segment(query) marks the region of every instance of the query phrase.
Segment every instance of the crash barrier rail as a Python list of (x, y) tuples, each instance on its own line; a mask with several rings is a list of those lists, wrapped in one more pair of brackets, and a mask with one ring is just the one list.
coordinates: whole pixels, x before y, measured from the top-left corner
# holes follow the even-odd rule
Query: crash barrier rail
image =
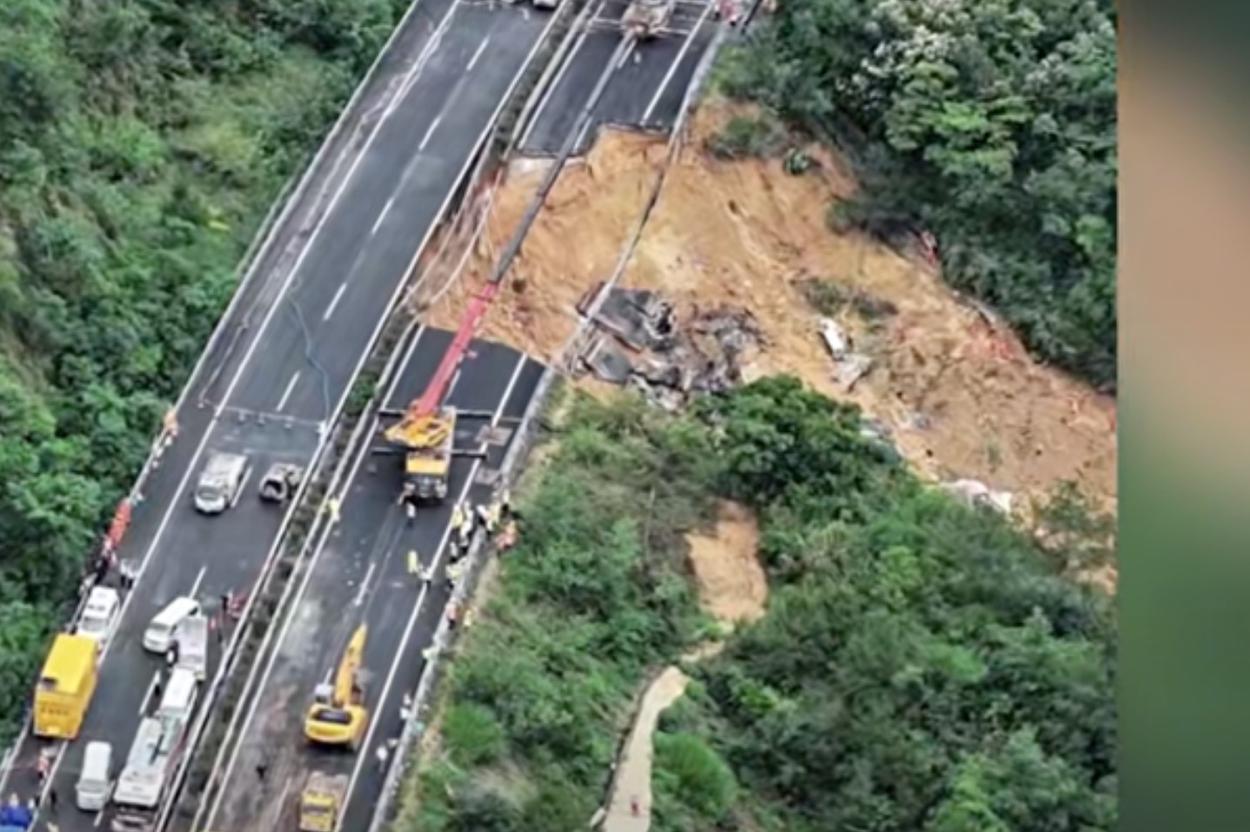
[[(282, 617), (278, 614), (288, 608), (292, 592), (299, 582), (295, 580), (297, 564), (305, 562), (315, 542), (320, 543), (332, 528), (334, 520), (326, 509), (327, 502), (336, 491), (356, 455), (356, 450), (361, 443), (367, 445), (376, 417), (367, 406), (357, 418), (347, 441), (339, 454), (329, 482), (322, 493), (323, 497), (307, 529), (262, 640), (254, 655), (238, 701), (217, 751), (204, 788), (197, 797), (197, 805), (191, 828), (199, 829), (204, 811), (220, 782), (223, 761), (238, 727), (238, 720), (242, 718), (256, 675), (273, 645), (271, 640), (280, 628), (273, 625)], [(398, 365), (396, 357), (404, 353), (403, 345), (411, 338), (415, 326), (409, 323), (377, 383), (377, 390), (387, 390)], [(177, 801), (189, 775), (194, 754), (184, 755), (185, 763), (178, 773), (177, 788), (170, 806)], [(195, 739), (197, 744), (208, 722), (209, 708), (201, 712), (203, 718)], [(248, 621), (240, 620), (235, 635), (242, 633)], [(219, 676), (222, 686), (228, 678), (228, 672)], [(274, 588), (266, 585), (261, 595), (267, 595)], [(291, 541), (280, 540), (283, 549)], [(298, 496), (292, 506), (300, 504)], [(318, 475), (324, 474), (324, 465)]]
[[(448, 615), (442, 615), (432, 638), (430, 655), (424, 666), (412, 701), (411, 716), (402, 729), (398, 742), (392, 754), (381, 792), (369, 828), (369, 832), (381, 832), (382, 827), (393, 817), (395, 800), (408, 764), (413, 743), (419, 741), (427, 724), (424, 718), (431, 710), (438, 683), (443, 672), (441, 657), (451, 649), (454, 630)], [(511, 488), (515, 482), (520, 465), (527, 457), (538, 435), (538, 423), (558, 374), (550, 368), (545, 368), (532, 397), (513, 434), (511, 444), (500, 466), (496, 487), (503, 489)], [(468, 602), (492, 550), (486, 531), (478, 528), (471, 539), (463, 574), (447, 603), (447, 607), (468, 612)]]
[[(440, 680), (446, 671), (442, 666), (442, 659), (454, 646), (454, 631), (447, 617), (443, 615), (432, 639), (432, 651), (419, 680), (410, 715), (392, 755), (368, 832), (381, 832), (385, 824), (394, 818), (397, 808), (395, 804), (405, 772), (418, 761), (412, 755), (413, 744), (420, 741), (434, 706)], [(619, 280), (661, 192), (667, 170), (681, 146), (685, 125), (704, 84), (724, 38), (724, 27), (719, 27), (689, 84), (668, 143), (668, 153), (633, 233), (623, 249), (613, 274), (562, 349), (560, 363), (566, 371), (575, 365), (584, 340), (609, 289)], [(544, 370), (500, 468), (498, 487), (508, 489), (515, 485), (519, 467), (526, 459), (536, 440), (541, 415), (545, 410), (560, 373), (558, 368), (549, 367)], [(471, 541), (464, 577), (457, 585), (447, 605), (465, 609), (492, 549), (485, 533), (479, 530)], [(581, 130), (579, 122), (571, 130), (572, 136)], [(562, 166), (562, 159), (556, 162), (555, 168)], [(608, 68), (616, 67), (613, 59)]]
[[(252, 603), (256, 597), (268, 594), (269, 584), (274, 572), (274, 566), (279, 559), (278, 555), (284, 546), (287, 527), (295, 512), (294, 507), (299, 505), (304, 497), (304, 491), (313, 478), (305, 477), (292, 503), (293, 509), (289, 511), (279, 532), (257, 585), (266, 587), (266, 591), (254, 593), (241, 616), (227, 653), (223, 658), (222, 665), (214, 681), (205, 704), (197, 716), (193, 734), (176, 775), (177, 788), (170, 790), (169, 797), (162, 809), (156, 831), (164, 829), (174, 806), (186, 781), (192, 759), (208, 722), (217, 698), (221, 693), (229, 674), (233, 672), (238, 654), (237, 646), (240, 635), (246, 632), (252, 621)], [(448, 198), (439, 214), (431, 225), (431, 230), (445, 224), (448, 212), (455, 200), (450, 195), (460, 193), (471, 163), (478, 159), (488, 146), (501, 114), (508, 103), (514, 96), (522, 79), (551, 30), (550, 23), (527, 57), (525, 63), (501, 98), (499, 104), (489, 120), (486, 127), (479, 136), (474, 148), (467, 158), (460, 181), (453, 185)], [(204, 799), (208, 794), (210, 786), (220, 787), (220, 782), (214, 783), (212, 778), (220, 776), (220, 763), (224, 759), (222, 750), (230, 740), (228, 729), (214, 766), (210, 773), (210, 782), (200, 800), (192, 828), (197, 828), (202, 818), (203, 808), (209, 801)], [(384, 319), (390, 319), (402, 305), (401, 297), (405, 294), (400, 290), (384, 314)], [(323, 441), (309, 468), (313, 469), (321, 463), (321, 455), (328, 442)], [(249, 673), (249, 680), (254, 678), (255, 668), (259, 666), (258, 658), (262, 651), (258, 650)], [(420, 260), (422, 252), (418, 251), (407, 271), (412, 271)], [(287, 578), (289, 584), (283, 589), (284, 597), (294, 583), (291, 579), (292, 575)], [(296, 560), (297, 565), (308, 550), (305, 544)], [(356, 428), (371, 421), (363, 416), (357, 421)], [(273, 620), (268, 621), (267, 640), (273, 631)], [(379, 339), (375, 336), (374, 343), (369, 345), (368, 354), (373, 352)], [(353, 439), (349, 440), (348, 447), (352, 447), (359, 439), (353, 431)], [(389, 366), (393, 368), (398, 354), (401, 350), (392, 355)], [(256, 692), (247, 690), (250, 680), (243, 689), (243, 697)], [(328, 423), (334, 425), (338, 420), (338, 413)], [(383, 388), (380, 384), (375, 387), (375, 393)], [(350, 454), (344, 451), (343, 458), (349, 458)], [(242, 712), (241, 708), (236, 710), (236, 715)], [(281, 600), (277, 609), (281, 609)], [(232, 716), (232, 725), (236, 718)], [(411, 6), (408, 15), (413, 11)], [(396, 36), (393, 31), (392, 40)]]
[[(191, 391), (196, 388), (196, 381), (226, 330), (230, 328), (232, 315), (252, 287), (259, 265), (270, 252), (277, 237), (274, 232), (285, 224), (292, 212), (302, 201), (310, 182), (331, 148), (338, 143), (350, 116), (357, 115), (362, 119), (366, 113), (353, 113), (358, 101), (375, 76), (379, 65), (397, 37), (406, 26), (421, 0), (413, 0), (386, 40), (315, 153), (299, 175), (294, 174), (285, 181), (251, 239), (234, 272), (241, 275), (225, 309), (221, 314), (171, 410), (174, 414), (180, 411)], [(168, 424), (164, 424), (150, 446), (149, 451), (131, 489), (123, 500), (135, 506), (150, 475), (156, 467), (172, 439)], [(0, 789), (5, 784), (18, 750), (29, 733), (32, 713), (28, 707), (22, 727), (8, 752), (0, 761)], [(90, 592), (81, 592), (66, 626), (72, 630), (79, 621)], [(211, 374), (207, 389), (219, 370)], [(223, 366), (230, 350), (220, 359)], [(318, 214), (315, 206), (309, 219)]]

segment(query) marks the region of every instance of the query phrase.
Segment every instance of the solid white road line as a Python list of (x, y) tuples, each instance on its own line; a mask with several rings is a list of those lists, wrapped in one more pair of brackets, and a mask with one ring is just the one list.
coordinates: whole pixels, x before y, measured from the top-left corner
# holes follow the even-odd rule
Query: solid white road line
[[(257, 694), (252, 697), (238, 733), (241, 737), (246, 736), (259, 706), (264, 688), (294, 618), (294, 614), (308, 586), (321, 555), (325, 551), (330, 531), (338, 524), (324, 523), (318, 540), (296, 595), (292, 600), (287, 614), (278, 633), (276, 647), (270, 651), (261, 676), (256, 687)], [(222, 781), (223, 787), (218, 789), (211, 805), (203, 829), (215, 829), (216, 816), (219, 810), (237, 760), (241, 744), (236, 742), (225, 765)], [(351, 471), (340, 493), (345, 498), (360, 466), (369, 454), (370, 441), (363, 439)], [(365, 437), (374, 435), (378, 423), (375, 417)], [(243, 688), (245, 692), (252, 689), (250, 678)], [(214, 771), (221, 764), (219, 759), (214, 766)], [(262, 642), (261, 652), (269, 645)]]
[(392, 207), (394, 203), (396, 196), (392, 195), (383, 208), (372, 227), (370, 234), (374, 235), (385, 219)]
[(491, 36), (487, 34), (487, 36), (478, 47), (466, 67), (466, 72), (473, 68), (491, 40)]
[[(386, 705), (389, 692), (408, 646), (411, 635), (427, 593), (427, 586), (423, 583), (405, 628), (399, 647), (389, 670), (380, 695), (375, 706), (375, 718), (371, 720), (355, 766), (350, 779), (344, 806), (349, 803), (364, 764), (375, 759), (369, 752), (378, 724), (382, 721), (376, 714)], [(493, 414), (490, 426), (496, 427), (527, 360), (523, 354), (518, 356), (516, 366)], [(460, 493), (451, 505), (462, 504), (472, 486), (482, 459), (475, 458)], [(432, 570), (437, 571), (447, 547), (447, 541), (452, 531), (450, 521), (445, 527), (436, 550)], [(337, 820), (335, 830), (341, 830), (346, 812), (342, 812)]]
[[(246, 367), (268, 324), (284, 297), (304, 258), (310, 250), (319, 233), (361, 161), (365, 158), (382, 125), (393, 110), (402, 96), (398, 96), (392, 100), (383, 116), (374, 127), (364, 146), (358, 153), (339, 187), (317, 223), (295, 262), (285, 276), (269, 309), (255, 337), (238, 365), (235, 375), (217, 407), (191, 457), (183, 476), (179, 482), (153, 537), (141, 560), (132, 591), (126, 595), (118, 612), (118, 621), (122, 620), (131, 600), (137, 593), (133, 591), (138, 585), (146, 571), (152, 555), (156, 550), (176, 506), (185, 490), (187, 482), (195, 469), (200, 456), (212, 435), (214, 426), (224, 410), (229, 397)], [(455, 12), (454, 6), (444, 17), (434, 38), (426, 44), (414, 67), (414, 71), (419, 71), (441, 39), (441, 32)], [(484, 133), (488, 132), (495, 119), (511, 94), (512, 89), (519, 79), (520, 72), (492, 116)], [(47, 787), (51, 786), (64, 754), (63, 747), (48, 772)], [(423, 241), (413, 258), (413, 265), (418, 259), (425, 244), (433, 230), (432, 223)], [(369, 341), (371, 346), (385, 322), (388, 315), (383, 315)], [(335, 418), (350, 391), (350, 385), (341, 398), (335, 413)], [(526, 58), (526, 64), (542, 42), (541, 36)], [(360, 359), (353, 373), (353, 378), (367, 357), (368, 349)], [(0, 777), (0, 787), (7, 782), (9, 770), (5, 770)], [(388, 310), (393, 304), (403, 286), (402, 282), (392, 297)], [(451, 197), (453, 188), (448, 190), (440, 215)], [(313, 458), (321, 451), (320, 444)], [(411, 271), (411, 264), (404, 274)], [(25, 741), (24, 735), (19, 741)], [(463, 170), (458, 176), (463, 176)], [(353, 102), (356, 96), (354, 92)], [(471, 155), (468, 161), (472, 161)]]
[(405, 76), (398, 95), (394, 98), (384, 113), (382, 120), (386, 120), (410, 92), (428, 61), (430, 55), (440, 47), (443, 36), (457, 10), (458, 3), (454, 2), (441, 20), (417, 61)]
[[(573, 153), (581, 145), (589, 131), (597, 123), (594, 114), (602, 100), (611, 83), (610, 79), (603, 88), (603, 92), (595, 103), (573, 146)], [(637, 39), (630, 39), (611, 71), (614, 72), (623, 66), (628, 58), (632, 55), (637, 48)]]
[(643, 127), (648, 123), (654, 110), (668, 86), (673, 76), (693, 42), (696, 35), (701, 29), (704, 22), (712, 10), (713, 2), (707, 2), (701, 15), (691, 29), (687, 37), (645, 110), (642, 119)]
[(461, 377), (461, 366), (458, 366), (448, 387), (447, 392), (443, 398), (449, 401), (456, 388)]
[[(443, 112), (440, 112), (427, 129), (418, 147), (418, 152), (424, 151), (434, 132), (440, 124), (443, 117)], [(449, 105), (455, 102), (448, 102)]]
[(322, 317), (322, 321), (328, 321), (333, 314), (338, 304), (348, 285), (346, 279), (336, 292)]
[[(288, 609), (292, 611), (297, 609), (306, 591), (321, 555), (325, 551), (330, 531), (335, 524), (327, 524), (323, 526), (320, 538), (314, 549), (299, 588)], [(255, 686), (257, 693), (252, 699), (239, 732), (241, 736), (246, 736), (260, 703), (265, 686), (272, 671), (279, 649), (272, 649)], [(341, 499), (345, 502), (359, 469), (365, 458), (369, 456), (370, 442), (368, 438), (376, 433), (378, 423), (376, 416), (369, 429), (363, 436), (355, 461), (340, 491)], [(381, 400), (384, 404), (393, 394), (407, 365), (427, 330), (423, 325), (412, 339)], [(212, 830), (226, 789), (218, 789), (208, 813), (208, 821), (203, 828)], [(229, 759), (226, 763), (222, 783), (228, 785), (238, 756), (239, 744), (233, 747)], [(282, 646), (295, 616), (289, 613), (277, 633), (277, 646)], [(244, 686), (245, 691), (253, 689), (252, 678)], [(221, 764), (219, 759), (214, 766), (214, 771)], [(261, 647), (262, 653), (268, 645), (263, 643)]]
[(522, 148), (528, 144), (531, 135), (536, 125), (540, 119), (551, 97), (566, 73), (572, 65), (587, 39), (588, 29), (584, 29), (579, 37), (578, 41), (570, 51), (565, 61), (549, 84), (546, 91), (535, 109), (527, 127), (517, 146)]
[(206, 572), (207, 566), (202, 566), (187, 596), (193, 598), (195, 597), (200, 587)]
[(369, 582), (376, 568), (376, 561), (371, 561), (367, 571), (361, 583), (358, 591), (353, 603), (353, 607), (359, 607), (363, 602), (369, 587)]
[(290, 379), (276, 407), (276, 411), (281, 412), (288, 402), (289, 398), (293, 391), (301, 375), (301, 371), (297, 370)]
[[(510, 84), (501, 97), (477, 138), (470, 145), (474, 152), (469, 153), (453, 181), (458, 184), (473, 163), (476, 152), (493, 130), (496, 121), (519, 84), (524, 70), (544, 43), (559, 16), (552, 15), (547, 25), (535, 41), (529, 52), (518, 66), (518, 70)], [(405, 281), (400, 280), (388, 303), (388, 314), (382, 315), (369, 342), (371, 348), (391, 311), (405, 287)], [(404, 275), (411, 273), (424, 250), (438, 223), (432, 222), (404, 271)], [(209, 821), (204, 828), (211, 829), (225, 789), (219, 789), (209, 812)], [(455, 192), (455, 187), (449, 188), (435, 217), (442, 218)], [(302, 595), (314, 570), (315, 561), (321, 552), (320, 547), (315, 554), (300, 590)], [(254, 697), (252, 706), (249, 710), (243, 730), (246, 735), (247, 725), (255, 714), (258, 697)], [(366, 349), (359, 358), (352, 375), (353, 379), (367, 358), (370, 350)], [(223, 782), (228, 782), (237, 755), (232, 753), (231, 759), (227, 766)], [(344, 391), (335, 412), (335, 419), (350, 391), (350, 387)], [(267, 677), (272, 668), (275, 651), (271, 651), (264, 675)], [(291, 621), (289, 614), (279, 637), (279, 645), (284, 637)], [(376, 423), (370, 428), (370, 435), (376, 430)], [(323, 536), (322, 546), (328, 533), (329, 526)], [(362, 444), (362, 448), (367, 452), (368, 442)], [(201, 449), (209, 434), (206, 432)], [(363, 452), (356, 464), (365, 457)], [(396, 382), (401, 374), (396, 373)], [(190, 474), (189, 468), (186, 477)]]

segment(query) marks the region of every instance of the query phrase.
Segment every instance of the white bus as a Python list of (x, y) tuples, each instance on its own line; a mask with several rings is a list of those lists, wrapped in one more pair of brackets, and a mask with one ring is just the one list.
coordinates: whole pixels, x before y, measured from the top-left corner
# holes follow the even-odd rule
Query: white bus
[(164, 694), (154, 716), (145, 718), (141, 721), (124, 767), (119, 777), (112, 796), (112, 802), (125, 809), (115, 817), (111, 826), (115, 832), (129, 832), (150, 827), (154, 814), (137, 810), (154, 810), (158, 808), (168, 777), (173, 771), (183, 748), (183, 742), (197, 696), (198, 681), (193, 670), (177, 666), (170, 674)]

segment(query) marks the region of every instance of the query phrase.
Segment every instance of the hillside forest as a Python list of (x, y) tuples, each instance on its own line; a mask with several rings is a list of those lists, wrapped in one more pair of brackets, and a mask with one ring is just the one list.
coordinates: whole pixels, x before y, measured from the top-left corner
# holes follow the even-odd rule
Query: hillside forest
[[(435, 722), (439, 732), (410, 783), (396, 832), (549, 832), (582, 829), (601, 803), (638, 689), (656, 668), (679, 662), (693, 678), (684, 696), (663, 715), (654, 742), (652, 829), (658, 832), (872, 830), (876, 832), (1109, 832), (1116, 827), (1115, 621), (1107, 597), (1060, 574), (1089, 545), (1087, 516), (1065, 499), (1045, 508), (1056, 534), (1045, 547), (989, 508), (971, 509), (916, 479), (881, 440), (866, 437), (858, 410), (823, 398), (784, 375), (759, 381), (677, 416), (662, 415), (635, 396), (600, 402), (580, 394), (551, 425), (552, 448), (520, 493), (520, 543), (501, 557), (501, 575), (480, 615), (455, 650), (448, 692)], [(688, 577), (686, 533), (709, 524), (718, 498), (733, 499), (753, 509), (761, 522), (760, 553), (770, 586), (766, 615), (728, 637), (700, 611)], [(724, 640), (720, 653), (700, 661), (681, 658), (714, 638)]]
[(233, 289), (236, 267), (269, 206), (319, 142), (405, 6), (403, 0), (258, 0), (194, 3), (177, 0), (7, 0), (0, 4), (0, 748), (13, 733), (51, 631), (63, 618), (79, 584), (80, 569), (138, 471), (163, 412), (172, 403)]
[(933, 233), (945, 278), (955, 287), (987, 302), (1016, 328), (1037, 356), (1112, 391), (1116, 380), (1116, 14), (1111, 0), (781, 0), (772, 21), (753, 29), (744, 46), (730, 50), (719, 74), (728, 93), (759, 102), (775, 115), (841, 146), (855, 161), (862, 189), (857, 199), (830, 206), (831, 224), (862, 228), (893, 241), (920, 230)]

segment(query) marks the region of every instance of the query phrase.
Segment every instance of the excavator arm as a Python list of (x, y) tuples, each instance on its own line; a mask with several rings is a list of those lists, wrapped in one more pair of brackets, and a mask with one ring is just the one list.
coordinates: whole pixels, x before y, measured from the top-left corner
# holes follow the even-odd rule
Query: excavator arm
[(334, 705), (340, 708), (353, 703), (353, 694), (356, 684), (357, 675), (362, 663), (367, 631), (367, 626), (362, 624), (357, 629), (350, 640), (338, 667), (335, 679), (334, 692)]

